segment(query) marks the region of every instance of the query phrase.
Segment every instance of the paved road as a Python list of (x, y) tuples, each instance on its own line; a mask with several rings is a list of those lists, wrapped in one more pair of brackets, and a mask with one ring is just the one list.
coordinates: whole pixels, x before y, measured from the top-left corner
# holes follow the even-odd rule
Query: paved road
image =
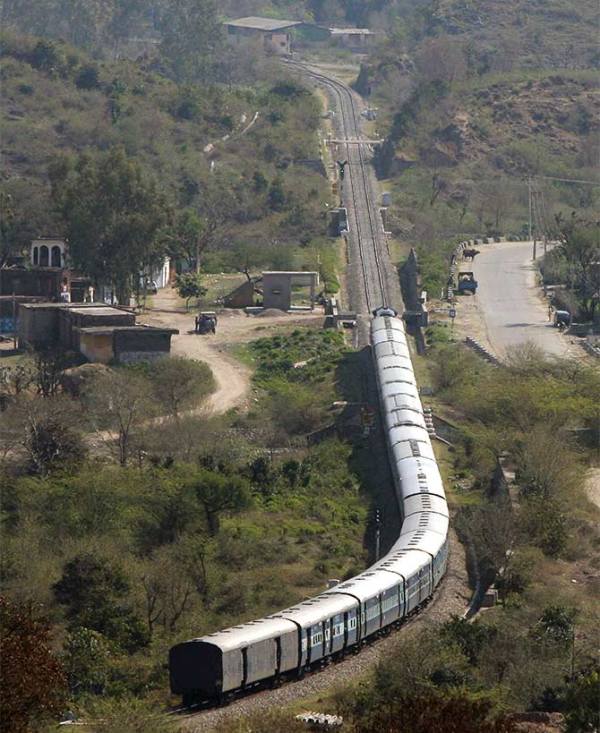
[[(477, 296), (484, 317), (488, 338), (497, 356), (504, 357), (506, 349), (527, 341), (532, 341), (551, 355), (565, 356), (570, 343), (548, 322), (548, 312), (535, 281), (535, 268), (531, 261), (532, 247), (531, 242), (507, 242), (479, 246), (480, 253), (475, 259), (473, 270), (479, 284)], [(469, 263), (461, 263), (461, 269), (469, 269)]]

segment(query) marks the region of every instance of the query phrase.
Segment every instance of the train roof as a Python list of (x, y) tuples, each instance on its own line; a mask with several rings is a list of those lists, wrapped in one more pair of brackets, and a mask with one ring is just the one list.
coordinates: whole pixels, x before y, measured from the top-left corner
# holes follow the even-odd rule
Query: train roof
[(431, 557), (429, 553), (423, 550), (403, 546), (398, 548), (396, 542), (387, 554), (376, 563), (372, 568), (382, 571), (394, 572), (397, 575), (402, 575), (405, 580), (429, 565), (431, 561)]
[(412, 513), (405, 517), (401, 529), (401, 537), (407, 534), (417, 531), (434, 532), (441, 535), (446, 536), (448, 531), (448, 525), (449, 521), (447, 516), (430, 511)]
[(445, 499), (436, 495), (430, 494), (418, 494), (407, 497), (403, 502), (403, 512), (404, 518), (422, 512), (429, 512), (446, 517), (449, 517), (448, 505)]
[(431, 556), (435, 556), (439, 551), (446, 541), (446, 537), (436, 532), (432, 532), (424, 530), (417, 530), (415, 531), (403, 533), (394, 544), (388, 554), (392, 556), (402, 551), (411, 550), (416, 550), (426, 553)]
[(374, 565), (364, 572), (339, 584), (327, 592), (333, 594), (343, 593), (350, 594), (362, 602), (364, 602), (374, 597), (397, 584), (398, 580), (381, 573)]
[(214, 645), (224, 652), (234, 649), (241, 648), (268, 638), (295, 631), (296, 627), (292, 622), (282, 618), (267, 617), (242, 624), (209, 634), (196, 639), (190, 640), (190, 642), (201, 642)]
[(329, 592), (326, 592), (297, 604), (281, 611), (268, 618), (284, 618), (297, 623), (303, 628), (307, 628), (317, 623), (322, 620), (344, 612), (354, 607), (355, 603), (351, 598), (338, 595), (330, 596)]

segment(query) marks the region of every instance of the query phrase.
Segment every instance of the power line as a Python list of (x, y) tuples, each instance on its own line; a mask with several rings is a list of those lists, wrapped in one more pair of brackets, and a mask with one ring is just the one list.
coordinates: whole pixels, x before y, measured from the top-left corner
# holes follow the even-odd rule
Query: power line
[(557, 177), (537, 175), (532, 177), (534, 178), (563, 182), (581, 184), (591, 185), (596, 186), (600, 186), (600, 181), (594, 181), (578, 179), (573, 179)]

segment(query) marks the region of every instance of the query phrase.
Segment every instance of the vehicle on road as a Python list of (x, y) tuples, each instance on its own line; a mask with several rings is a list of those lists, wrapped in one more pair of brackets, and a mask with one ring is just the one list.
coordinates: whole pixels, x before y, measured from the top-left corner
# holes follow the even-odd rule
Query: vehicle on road
[(568, 328), (571, 324), (571, 315), (568, 311), (564, 310), (555, 310), (553, 317), (553, 325), (560, 329)]
[(474, 273), (471, 271), (462, 271), (458, 273), (458, 285), (457, 290), (459, 294), (470, 292), (475, 293), (477, 289), (478, 284), (474, 277)]
[(264, 618), (181, 643), (171, 648), (169, 656), (171, 692), (182, 696), (184, 706), (197, 702), (226, 702), (237, 694), (257, 687), (276, 684), (284, 678), (300, 677), (307, 671), (349, 651), (358, 651), (366, 641), (388, 632), (425, 605), (444, 575), (447, 563), (449, 514), (441, 477), (432, 447), (412, 365), (403, 322), (391, 308), (376, 309), (371, 325), (371, 343), (381, 410), (381, 420), (388, 444), (395, 492), (403, 519), (398, 538), (387, 554), (361, 574), (334, 586), (316, 597)]
[(212, 311), (202, 311), (195, 319), (195, 333), (199, 334), (216, 333), (217, 317), (216, 312)]

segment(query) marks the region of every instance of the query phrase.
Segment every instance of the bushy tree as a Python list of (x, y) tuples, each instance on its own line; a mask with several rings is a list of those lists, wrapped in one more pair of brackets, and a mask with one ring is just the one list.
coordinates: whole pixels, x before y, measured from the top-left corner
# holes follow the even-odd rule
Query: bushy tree
[(189, 303), (192, 298), (198, 298), (206, 294), (207, 290), (201, 283), (201, 278), (199, 274), (195, 273), (182, 273), (176, 276), (175, 286), (179, 296), (186, 299), (186, 309), (189, 309)]
[(150, 367), (149, 374), (153, 386), (156, 399), (162, 408), (170, 416), (178, 420), (184, 410), (197, 406), (214, 389), (215, 381), (210, 369), (204, 362), (174, 356), (158, 360)]
[(112, 654), (111, 645), (107, 639), (100, 633), (84, 627), (74, 628), (66, 639), (62, 658), (71, 693), (76, 696), (88, 693), (99, 694), (103, 693), (109, 678), (110, 664)]
[(63, 217), (73, 265), (88, 275), (97, 283), (114, 284), (119, 302), (128, 304), (130, 295), (139, 288), (139, 273), (158, 265), (164, 256), (164, 245), (160, 235), (167, 220), (168, 206), (156, 183), (142, 168), (138, 162), (128, 158), (122, 148), (114, 148), (93, 156), (87, 153), (82, 154), (73, 165), (64, 161), (55, 161), (50, 171), (53, 198)]
[(218, 6), (215, 0), (171, 0), (164, 8), (160, 17), (160, 27), (162, 35), (161, 51), (174, 77), (179, 81), (210, 82), (213, 78), (216, 55), (223, 43), (223, 28), (219, 21)]
[(107, 560), (88, 554), (81, 554), (66, 563), (61, 578), (52, 586), (56, 601), (65, 607), (65, 613), (71, 629), (83, 627), (97, 631), (118, 644), (123, 650), (132, 652), (144, 646), (148, 640), (142, 622), (133, 612), (128, 600), (130, 589), (129, 581), (120, 567), (111, 563)]
[(63, 708), (66, 695), (66, 682), (62, 665), (52, 652), (48, 625), (35, 615), (34, 609), (16, 606), (0, 596), (0, 731), (8, 733), (27, 733), (35, 723), (57, 716)]
[(197, 498), (204, 510), (210, 535), (215, 535), (219, 529), (219, 517), (221, 513), (239, 511), (247, 507), (250, 503), (250, 496), (247, 484), (242, 478), (234, 475), (229, 475), (203, 469), (198, 469), (190, 474), (186, 480), (186, 484), (194, 488)]

